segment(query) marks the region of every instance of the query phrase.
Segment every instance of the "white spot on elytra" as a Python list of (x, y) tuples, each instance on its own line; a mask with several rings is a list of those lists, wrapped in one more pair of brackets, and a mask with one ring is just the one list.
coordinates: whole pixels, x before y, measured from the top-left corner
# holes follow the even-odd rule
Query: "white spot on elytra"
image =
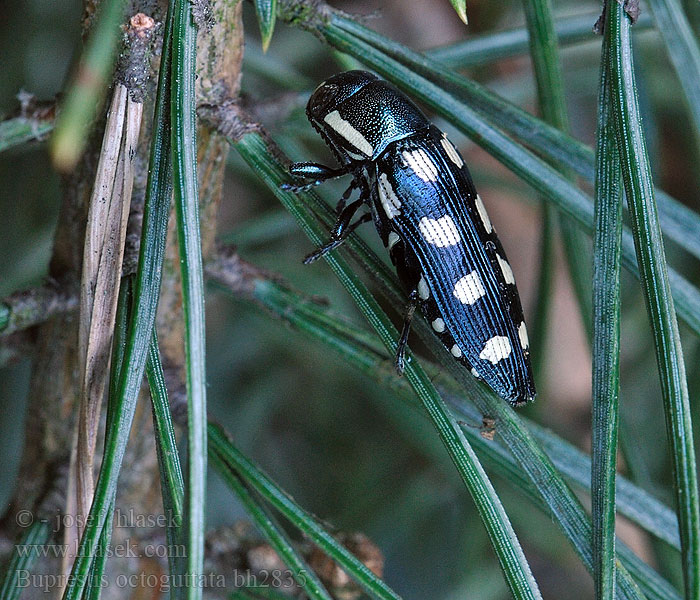
[(388, 249), (391, 250), (396, 243), (400, 240), (399, 235), (394, 232), (390, 232), (388, 236)]
[(417, 287), (418, 294), (420, 299), (425, 300), (429, 298), (430, 294), (428, 286), (425, 279), (422, 275), (419, 281)]
[(478, 193), (475, 202), (476, 207), (486, 231), (489, 233), (493, 230), (493, 227), (483, 202)]
[(526, 325), (522, 321), (518, 329), (518, 333), (522, 349), (527, 350), (529, 346), (529, 340)]
[(481, 279), (475, 270), (461, 278), (454, 286), (453, 294), (461, 303), (470, 305), (475, 303), (477, 300), (485, 295), (485, 290)]
[(339, 111), (336, 110), (331, 112), (324, 117), (324, 121), (335, 131), (368, 157), (373, 156), (373, 147), (358, 130), (340, 115)]
[(471, 374), (476, 378), (481, 380), (481, 376), (478, 371), (474, 368), (472, 368), (471, 370)]
[(419, 223), (419, 228), (422, 235), (426, 242), (441, 248), (455, 245), (460, 242), (460, 234), (452, 218), (448, 214), (438, 219), (432, 219), (424, 216)]
[(488, 360), (492, 363), (495, 364), (501, 360), (507, 358), (510, 354), (512, 350), (509, 338), (505, 336), (494, 336), (486, 342), (482, 351), (478, 357), (483, 360)]
[(453, 346), (450, 351), (452, 355), (456, 358), (458, 358), (462, 356), (462, 352), (460, 348), (455, 344)]
[(404, 150), (402, 153), (405, 163), (425, 182), (434, 181), (438, 180), (438, 169), (424, 149), (416, 149), (414, 150)]
[(447, 139), (446, 134), (443, 134), (443, 138), (440, 140), (443, 148), (450, 159), (459, 169), (465, 164), (453, 144)]
[(432, 327), (436, 332), (441, 333), (445, 331), (445, 324), (443, 320), (443, 319), (438, 317), (431, 323)]
[(507, 261), (501, 258), (501, 256), (497, 254), (497, 259), (505, 280), (507, 284), (515, 284), (515, 280), (513, 272), (511, 267)]
[(378, 185), (380, 201), (388, 218), (391, 219), (400, 214), (401, 201), (400, 200), (394, 191), (390, 183), (386, 174), (382, 173), (378, 179)]

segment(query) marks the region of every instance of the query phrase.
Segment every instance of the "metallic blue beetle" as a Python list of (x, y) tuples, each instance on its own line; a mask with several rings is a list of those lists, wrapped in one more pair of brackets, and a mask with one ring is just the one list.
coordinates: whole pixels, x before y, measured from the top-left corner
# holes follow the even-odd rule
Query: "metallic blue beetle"
[[(403, 372), (405, 348), (415, 307), (419, 307), (449, 352), (503, 398), (515, 406), (535, 399), (527, 333), (513, 273), (462, 157), (443, 132), (429, 122), (422, 112), (392, 85), (365, 71), (346, 71), (327, 80), (314, 91), (307, 105), (307, 116), (341, 163), (340, 169), (309, 162), (292, 164), (290, 174), (307, 179), (307, 186), (347, 174), (354, 178), (337, 206), (339, 215), (328, 243), (304, 260), (308, 264), (339, 245), (359, 225), (372, 219), (408, 294), (408, 307), (396, 359), (397, 370)], [(345, 205), (354, 189), (360, 189), (359, 199)], [(350, 223), (361, 207), (368, 206), (369, 211)]]

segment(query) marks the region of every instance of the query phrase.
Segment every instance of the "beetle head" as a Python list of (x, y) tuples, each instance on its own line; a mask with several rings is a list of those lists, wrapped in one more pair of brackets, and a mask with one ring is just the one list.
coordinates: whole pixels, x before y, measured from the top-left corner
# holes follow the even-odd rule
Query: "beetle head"
[(309, 120), (343, 163), (355, 161), (364, 162), (376, 159), (392, 142), (409, 136), (424, 128), (429, 127), (429, 122), (416, 106), (398, 90), (387, 82), (366, 71), (354, 70), (333, 76), (320, 85), (310, 97), (306, 110)]

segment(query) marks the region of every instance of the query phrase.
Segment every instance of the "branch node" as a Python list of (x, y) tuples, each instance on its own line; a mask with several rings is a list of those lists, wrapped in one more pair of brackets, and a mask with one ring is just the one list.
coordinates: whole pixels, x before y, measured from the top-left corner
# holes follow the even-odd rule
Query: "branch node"
[(197, 111), (200, 118), (207, 122), (221, 134), (234, 143), (238, 141), (246, 134), (261, 131), (261, 126), (252, 119), (241, 107), (237, 101), (228, 99), (216, 104), (204, 104), (199, 106)]
[(117, 81), (126, 87), (132, 101), (142, 103), (147, 93), (146, 85), (149, 79), (150, 63), (155, 35), (159, 25), (149, 16), (142, 13), (137, 13), (130, 18), (129, 23), (124, 29), (124, 36), (123, 41), (124, 47), (120, 56), (115, 77)]
[(324, 0), (283, 0), (278, 4), (279, 18), (289, 24), (297, 26), (303, 29), (314, 31), (326, 25), (330, 20), (333, 10)]

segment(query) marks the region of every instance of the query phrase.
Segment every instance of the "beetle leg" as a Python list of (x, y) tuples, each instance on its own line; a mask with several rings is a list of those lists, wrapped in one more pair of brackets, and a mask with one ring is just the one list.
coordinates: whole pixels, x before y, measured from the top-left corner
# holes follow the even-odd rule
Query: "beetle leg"
[(291, 164), (289, 171), (292, 176), (311, 180), (304, 184), (293, 184), (285, 183), (280, 186), (281, 188), (295, 192), (307, 191), (311, 188), (320, 184), (327, 180), (343, 176), (349, 173), (348, 169), (344, 167), (338, 168), (333, 168), (318, 163), (308, 162), (300, 162)]
[(366, 179), (362, 175), (362, 168), (351, 171), (353, 179), (348, 188), (347, 188), (338, 202), (336, 208), (336, 212), (340, 214), (344, 210), (347, 200), (355, 189), (360, 189), (361, 191), (358, 201), (368, 201), (370, 197), (370, 189)]
[(396, 369), (399, 375), (403, 375), (405, 364), (405, 352), (412, 322), (413, 316), (418, 304), (418, 293), (416, 289), (413, 289), (409, 295), (409, 301), (406, 309), (402, 331), (397, 347), (395, 362)]
[(346, 202), (354, 190), (361, 187), (363, 180), (356, 176), (355, 176), (349, 186), (345, 191), (338, 202), (336, 206), (336, 212), (340, 214), (345, 208)]
[(358, 220), (353, 223), (349, 223), (364, 202), (364, 199), (361, 197), (344, 208), (339, 216), (337, 221), (332, 230), (330, 236), (330, 240), (316, 251), (307, 256), (303, 261), (304, 264), (309, 264), (317, 260), (330, 251), (334, 249), (344, 242), (351, 233), (360, 225), (368, 221), (372, 218), (370, 213), (363, 214)]

